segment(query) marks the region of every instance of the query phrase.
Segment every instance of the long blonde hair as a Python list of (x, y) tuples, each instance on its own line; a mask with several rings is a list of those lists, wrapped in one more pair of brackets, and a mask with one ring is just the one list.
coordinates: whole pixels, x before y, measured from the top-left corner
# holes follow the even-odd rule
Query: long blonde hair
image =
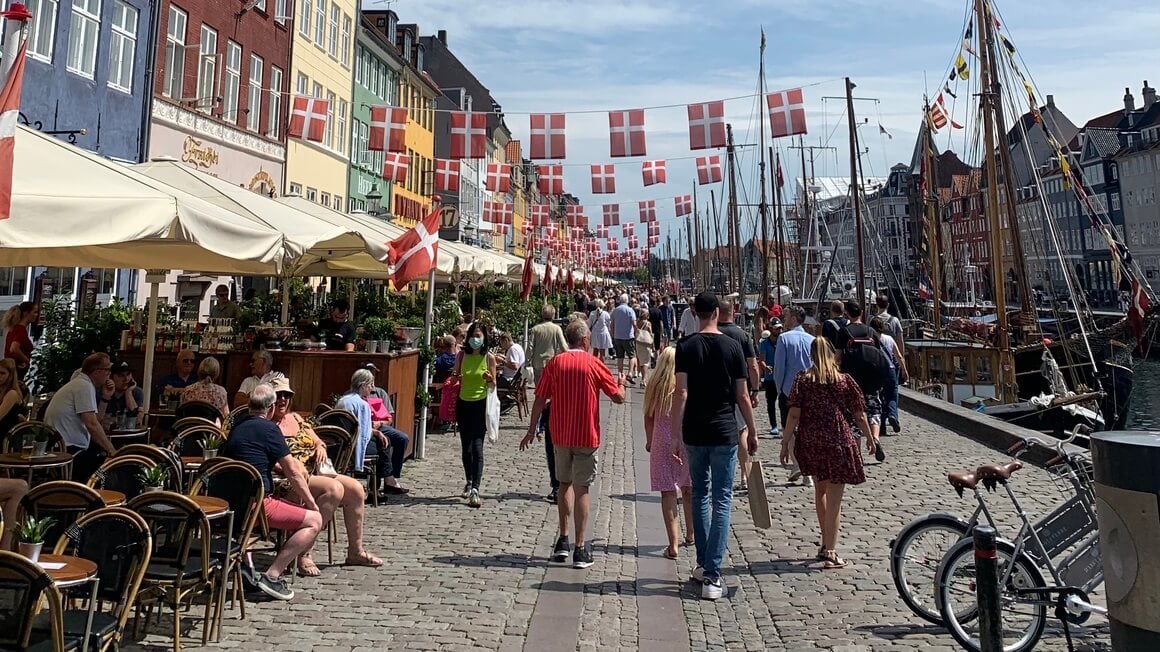
[(820, 336), (815, 338), (811, 346), (811, 353), (812, 365), (806, 372), (810, 379), (820, 384), (832, 384), (836, 382), (841, 374), (838, 364), (836, 353), (834, 347), (827, 338)]
[(675, 392), (676, 381), (675, 374), (675, 347), (667, 346), (662, 350), (657, 359), (656, 366), (649, 378), (645, 394), (645, 416), (669, 415), (671, 409), (673, 396)]

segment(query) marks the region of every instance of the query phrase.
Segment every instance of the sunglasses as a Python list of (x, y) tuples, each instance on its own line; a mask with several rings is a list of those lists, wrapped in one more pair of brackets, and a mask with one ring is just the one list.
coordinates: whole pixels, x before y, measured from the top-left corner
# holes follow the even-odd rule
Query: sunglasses
[(291, 392), (277, 392), (276, 396), (277, 400), (285, 400), (287, 401), (291, 399), (293, 395)]

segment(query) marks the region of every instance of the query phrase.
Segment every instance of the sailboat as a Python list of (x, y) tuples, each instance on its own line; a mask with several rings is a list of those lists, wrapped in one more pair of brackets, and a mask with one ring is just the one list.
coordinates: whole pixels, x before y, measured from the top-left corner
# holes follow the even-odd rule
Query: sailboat
[[(991, 1), (972, 0), (973, 10), (943, 90), (934, 101), (926, 99), (914, 171), (922, 227), (920, 253), (927, 253), (917, 298), (929, 301), (930, 311), (923, 337), (906, 341), (906, 357), (913, 387), (1004, 420), (1058, 436), (1078, 422), (1103, 430), (1123, 429), (1128, 414), (1127, 405), (1133, 384), (1132, 353), (1144, 336), (1144, 324), (1155, 317), (1155, 296), (1105, 210), (1093, 198), (1090, 186), (1054, 127), (1053, 114), (1040, 107), (1032, 80), (1020, 67), (1015, 45), (1006, 33)], [(1107, 327), (1098, 326), (1061, 239), (1042, 171), (1073, 193), (1086, 215), (1093, 235), (1110, 249), (1118, 285), (1134, 296), (1128, 316)], [(984, 219), (986, 238), (983, 252), (989, 260), (990, 302), (982, 306), (951, 305), (946, 292), (954, 286), (947, 268), (956, 265), (956, 252), (966, 244), (961, 224)], [(1042, 260), (1056, 266), (1070, 292), (1052, 305), (1053, 318), (1041, 320), (1035, 308), (1027, 257), (1038, 249)], [(953, 156), (939, 155), (934, 145), (936, 130), (962, 128), (979, 147), (980, 164), (964, 175), (947, 174), (940, 166), (953, 166)], [(977, 118), (969, 125), (957, 125), (947, 105), (947, 95), (977, 98)], [(1041, 170), (1031, 141), (1049, 148), (1049, 167)], [(952, 85), (977, 79), (977, 87), (956, 92)], [(1023, 115), (1008, 131), (1007, 115)], [(963, 218), (947, 220), (954, 213)]]

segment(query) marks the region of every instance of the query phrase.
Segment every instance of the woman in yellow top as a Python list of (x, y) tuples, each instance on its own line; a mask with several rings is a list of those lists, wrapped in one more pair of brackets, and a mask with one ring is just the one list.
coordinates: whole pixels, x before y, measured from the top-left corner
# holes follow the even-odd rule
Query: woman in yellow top
[(479, 490), (483, 468), (483, 452), (486, 429), (486, 405), (489, 388), (494, 388), (496, 376), (496, 361), (488, 351), (489, 330), (485, 324), (476, 322), (469, 327), (466, 339), (457, 357), (454, 375), (460, 380), (460, 389), (456, 409), (456, 417), (461, 441), (462, 459), (466, 480), (462, 496), (468, 500), (468, 505), (474, 508), (482, 506)]

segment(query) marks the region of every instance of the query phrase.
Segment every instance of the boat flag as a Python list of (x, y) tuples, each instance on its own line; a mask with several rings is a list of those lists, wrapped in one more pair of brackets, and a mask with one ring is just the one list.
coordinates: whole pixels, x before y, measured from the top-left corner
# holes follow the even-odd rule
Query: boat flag
[(961, 51), (956, 57), (955, 66), (955, 70), (959, 78), (966, 81), (969, 77), (969, 67)]
[(389, 264), (393, 270), (392, 279), (396, 288), (402, 288), (412, 281), (427, 276), (436, 265), (438, 252), (441, 203), (435, 200), (431, 211), (425, 218), (398, 238), (387, 243)]
[(952, 91), (950, 87), (949, 82), (944, 84), (944, 93), (951, 96), (953, 99), (957, 99), (957, 95)]
[(1132, 302), (1127, 317), (1130, 325), (1138, 341), (1138, 347), (1142, 348), (1144, 336), (1144, 320), (1150, 307), (1150, 302), (1148, 296), (1144, 291), (1143, 287), (1138, 278), (1133, 278), (1131, 282)]
[(21, 46), (0, 95), (0, 219), (7, 219), (11, 217), (11, 205), (12, 201), (15, 141), (20, 105), (22, 85), (26, 59), (27, 39)]

